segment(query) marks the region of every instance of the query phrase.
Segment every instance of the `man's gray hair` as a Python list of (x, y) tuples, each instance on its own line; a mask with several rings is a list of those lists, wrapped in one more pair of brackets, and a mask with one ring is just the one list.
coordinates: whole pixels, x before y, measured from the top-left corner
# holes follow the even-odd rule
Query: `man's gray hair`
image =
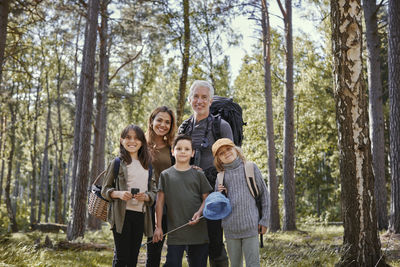
[(195, 89), (199, 87), (205, 87), (209, 89), (210, 100), (211, 99), (214, 97), (214, 89), (212, 85), (208, 81), (202, 80), (195, 80), (192, 84), (190, 88), (190, 91), (187, 99), (190, 103), (190, 100), (192, 97)]

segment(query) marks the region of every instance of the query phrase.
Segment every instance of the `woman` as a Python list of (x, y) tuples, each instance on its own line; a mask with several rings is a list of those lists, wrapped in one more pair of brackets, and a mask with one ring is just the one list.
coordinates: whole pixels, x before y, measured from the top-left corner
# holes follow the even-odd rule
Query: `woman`
[[(175, 137), (176, 125), (174, 112), (166, 106), (162, 106), (153, 110), (148, 121), (148, 126), (146, 134), (147, 143), (152, 157), (152, 163), (157, 186), (161, 172), (174, 164), (174, 160), (171, 154), (171, 144)], [(157, 267), (160, 265), (161, 253), (165, 238), (161, 242), (155, 243), (149, 243), (147, 247), (147, 258), (146, 267)], [(166, 212), (164, 211), (162, 223), (163, 233), (167, 232), (167, 227)], [(154, 205), (153, 208), (153, 226), (154, 222)], [(153, 241), (149, 237), (148, 242)]]

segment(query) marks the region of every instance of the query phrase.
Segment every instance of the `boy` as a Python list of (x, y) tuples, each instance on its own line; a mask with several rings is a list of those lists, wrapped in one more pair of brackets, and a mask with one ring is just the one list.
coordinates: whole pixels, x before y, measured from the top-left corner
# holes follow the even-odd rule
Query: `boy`
[(179, 135), (173, 142), (172, 153), (176, 160), (175, 165), (163, 171), (160, 176), (157, 195), (156, 214), (157, 223), (153, 238), (153, 243), (162, 240), (162, 211), (165, 202), (167, 209), (168, 232), (187, 223), (190, 225), (168, 234), (167, 242), (168, 248), (165, 266), (178, 267), (182, 267), (182, 261), (183, 253), (186, 247), (190, 267), (207, 267), (208, 245), (207, 225), (205, 220), (198, 220), (202, 215), (206, 197), (212, 189), (202, 171), (193, 169), (189, 163), (194, 154), (191, 137), (183, 135)]

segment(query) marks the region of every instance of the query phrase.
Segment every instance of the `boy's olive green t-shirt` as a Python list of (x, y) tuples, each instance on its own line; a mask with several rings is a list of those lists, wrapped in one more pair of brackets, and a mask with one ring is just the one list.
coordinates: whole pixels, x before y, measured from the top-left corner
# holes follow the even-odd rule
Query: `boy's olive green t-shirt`
[[(165, 198), (165, 203), (167, 207), (167, 217), (168, 231), (170, 231), (189, 222), (189, 221), (198, 210), (202, 203), (202, 195), (211, 191), (213, 191), (202, 171), (191, 169), (184, 171), (177, 170), (172, 166), (161, 173), (159, 181), (158, 189), (164, 192)], [(197, 224), (192, 226), (188, 225), (167, 235), (167, 245), (186, 245), (203, 244), (208, 243), (208, 238), (206, 221), (203, 217)]]

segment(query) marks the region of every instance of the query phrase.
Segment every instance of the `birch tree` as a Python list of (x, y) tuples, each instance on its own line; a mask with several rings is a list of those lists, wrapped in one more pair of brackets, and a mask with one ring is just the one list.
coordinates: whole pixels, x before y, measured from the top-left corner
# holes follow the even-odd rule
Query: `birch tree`
[(366, 89), (362, 73), (362, 27), (361, 20), (362, 14), (360, 0), (335, 1), (331, 0), (332, 33), (334, 62), (334, 70), (336, 113), (336, 119), (338, 127), (338, 135), (340, 158), (342, 213), (344, 229), (343, 244), (348, 248), (342, 258), (341, 265), (346, 266), (385, 266), (384, 260), (381, 256), (380, 243), (377, 227), (374, 193), (374, 182), (370, 144)]

